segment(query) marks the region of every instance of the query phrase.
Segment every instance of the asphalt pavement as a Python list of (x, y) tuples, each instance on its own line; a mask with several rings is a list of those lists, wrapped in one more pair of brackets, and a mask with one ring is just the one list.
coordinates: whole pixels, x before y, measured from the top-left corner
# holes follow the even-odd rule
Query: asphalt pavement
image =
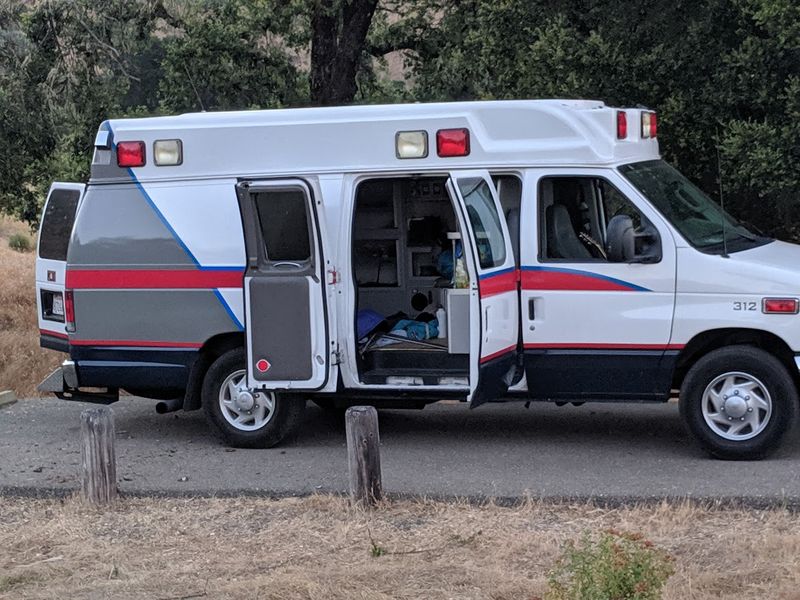
[[(755, 506), (786, 505), (800, 508), (800, 434), (797, 430), (774, 457), (761, 462), (726, 462), (710, 459), (695, 446), (681, 425), (676, 404), (586, 404), (579, 407), (532, 404), (529, 409), (518, 403), (487, 405), (473, 411), (458, 403), (439, 403), (420, 411), (380, 410), (381, 456), (385, 491), (396, 496), (514, 500), (529, 497), (551, 499), (590, 499), (607, 503), (683, 498), (740, 502)], [(235, 450), (224, 446), (214, 435), (202, 412), (155, 414), (155, 401), (126, 397), (113, 406), (117, 432), (117, 459), (120, 488), (124, 493), (226, 495), (248, 493), (280, 496), (347, 491), (347, 458), (343, 420), (332, 417), (309, 403), (303, 430), (294, 442), (269, 450)], [(79, 488), (79, 414), (90, 405), (50, 399), (27, 399), (0, 410), (0, 492), (24, 494), (60, 493)]]

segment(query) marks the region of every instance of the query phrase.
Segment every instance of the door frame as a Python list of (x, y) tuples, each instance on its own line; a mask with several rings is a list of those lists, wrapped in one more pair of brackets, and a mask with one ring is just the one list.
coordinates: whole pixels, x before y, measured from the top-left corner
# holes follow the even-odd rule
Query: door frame
[[(278, 390), (298, 390), (319, 391), (328, 388), (332, 376), (335, 342), (332, 342), (326, 271), (325, 245), (326, 236), (324, 221), (319, 214), (322, 204), (318, 189), (309, 181), (301, 177), (283, 177), (272, 179), (256, 179), (240, 180), (235, 187), (243, 229), (246, 259), (243, 281), (243, 300), (245, 345), (247, 360), (247, 371), (248, 387), (255, 389)], [(302, 189), (306, 197), (307, 214), (309, 218), (309, 237), (313, 245), (311, 252), (311, 271), (304, 276), (316, 281), (319, 290), (322, 323), (323, 343), (317, 345), (315, 353), (312, 342), (312, 373), (317, 372), (313, 365), (316, 357), (322, 357), (322, 377), (312, 375), (310, 380), (299, 382), (291, 380), (271, 381), (256, 381), (252, 375), (250, 367), (253, 363), (251, 318), (250, 311), (251, 303), (249, 283), (252, 279), (250, 272), (267, 262), (263, 237), (259, 224), (257, 212), (252, 197), (255, 192), (282, 189)], [(310, 329), (313, 335), (315, 320), (321, 316), (313, 314), (309, 306)]]

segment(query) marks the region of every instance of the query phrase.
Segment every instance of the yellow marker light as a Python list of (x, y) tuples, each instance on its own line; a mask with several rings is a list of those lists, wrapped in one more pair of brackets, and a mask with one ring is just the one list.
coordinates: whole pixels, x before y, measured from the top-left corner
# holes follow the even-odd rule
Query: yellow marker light
[(157, 166), (176, 166), (182, 164), (182, 142), (178, 139), (170, 140), (158, 140), (154, 142), (154, 161)]
[(428, 156), (428, 136), (426, 131), (401, 131), (396, 134), (396, 156), (401, 159), (424, 158)]

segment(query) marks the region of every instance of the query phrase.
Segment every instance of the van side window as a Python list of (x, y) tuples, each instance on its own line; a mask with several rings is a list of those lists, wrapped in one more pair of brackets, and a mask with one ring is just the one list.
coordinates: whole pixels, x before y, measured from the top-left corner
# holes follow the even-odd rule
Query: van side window
[(540, 238), (540, 257), (544, 260), (567, 260), (580, 262), (609, 261), (607, 254), (608, 246), (607, 232), (609, 221), (618, 214), (630, 216), (637, 230), (646, 220), (638, 209), (618, 190), (605, 179), (589, 177), (548, 177), (541, 180), (539, 186), (539, 221), (541, 225)]
[(66, 261), (69, 243), (80, 195), (80, 191), (57, 189), (51, 193), (43, 218), (40, 231), (39, 252), (40, 258), (61, 261)]
[(311, 260), (311, 234), (308, 218), (308, 202), (305, 192), (301, 189), (276, 189), (257, 193), (255, 200), (262, 235), (266, 248), (267, 259), (271, 262), (283, 261), (304, 262)]
[(488, 184), (481, 178), (458, 179), (459, 188), (465, 203), (474, 234), (481, 268), (485, 269), (504, 265), (506, 259), (505, 242), (499, 217)]

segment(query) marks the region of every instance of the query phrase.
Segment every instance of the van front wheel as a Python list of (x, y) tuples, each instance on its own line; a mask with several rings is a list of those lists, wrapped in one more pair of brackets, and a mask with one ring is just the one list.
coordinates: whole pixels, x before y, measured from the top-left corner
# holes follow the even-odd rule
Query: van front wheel
[(258, 390), (252, 390), (247, 387), (245, 363), (246, 359), (244, 348), (237, 348), (227, 352), (215, 360), (207, 371), (202, 387), (202, 402), (206, 416), (228, 445), (241, 448), (268, 448), (276, 445), (295, 434), (301, 422), (306, 400), (297, 397)]
[(682, 386), (680, 396), (680, 411), (684, 422), (703, 448), (715, 457), (730, 460), (754, 460), (764, 458), (774, 451), (796, 420), (798, 399), (794, 381), (783, 364), (772, 355), (758, 348), (747, 346), (733, 346), (713, 351), (700, 359), (688, 372)]

